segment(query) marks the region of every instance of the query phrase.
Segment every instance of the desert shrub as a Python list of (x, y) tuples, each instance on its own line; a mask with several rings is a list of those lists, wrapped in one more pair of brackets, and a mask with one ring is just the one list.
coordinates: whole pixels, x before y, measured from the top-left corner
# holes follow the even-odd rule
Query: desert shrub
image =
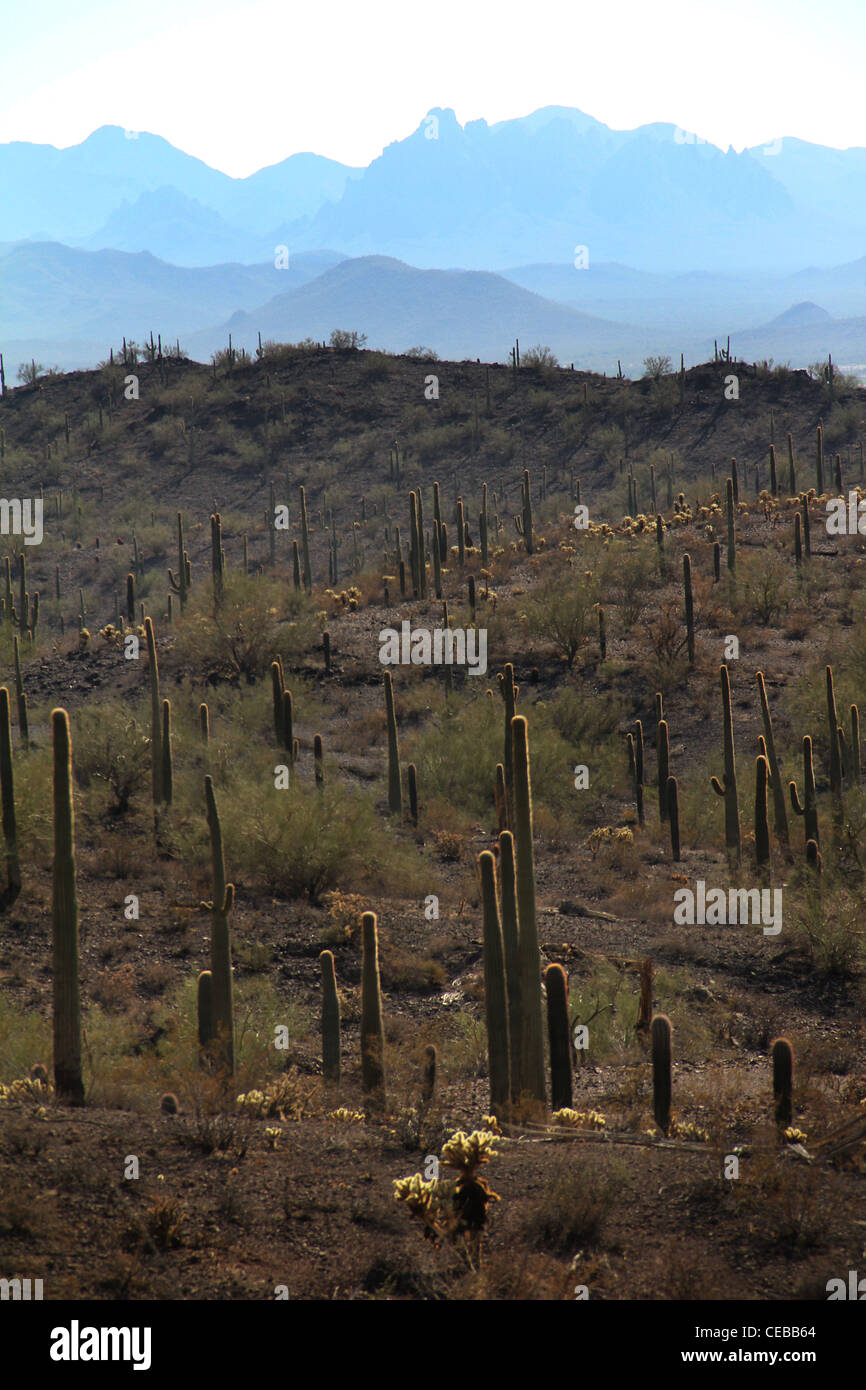
[(866, 933), (863, 928), (863, 900), (861, 894), (853, 892), (833, 876), (832, 896), (812, 892), (809, 884), (803, 898), (785, 913), (785, 926), (792, 942), (804, 952), (811, 972), (824, 977), (850, 978), (857, 975), (866, 961)]
[(648, 405), (652, 415), (667, 415), (673, 412), (676, 407), (679, 397), (676, 377), (672, 375), (664, 375), (652, 380), (648, 398)]
[(687, 634), (683, 617), (676, 604), (668, 603), (645, 618), (637, 628), (638, 664), (650, 692), (660, 691), (664, 696), (676, 688), (684, 679), (689, 668), (687, 645)]
[(823, 429), (825, 447), (831, 448), (856, 440), (862, 429), (862, 420), (861, 407), (853, 402), (842, 404), (837, 402), (832, 408)]
[(355, 350), (363, 348), (367, 340), (367, 335), (354, 330), (335, 329), (331, 333), (329, 340), (330, 347), (338, 351)]
[(194, 589), (185, 614), (176, 623), (177, 644), (171, 658), (187, 667), (192, 664), (204, 673), (230, 678), (243, 677), (251, 679), (265, 675), (277, 654), (291, 659), (311, 645), (317, 630), (313, 604), (309, 598), (278, 582), (230, 573), (226, 578), (222, 603), (215, 612), (210, 585), (202, 585)]
[(638, 623), (645, 609), (651, 588), (658, 578), (657, 563), (653, 547), (642, 543), (628, 550), (620, 546), (609, 550), (603, 581), (602, 596), (609, 581), (612, 596), (617, 608), (618, 619), (625, 629), (630, 629)]
[(565, 659), (569, 670), (573, 667), (576, 656), (597, 632), (596, 606), (599, 598), (598, 584), (591, 572), (571, 571), (548, 578), (534, 591), (532, 599), (526, 604), (526, 615), (532, 630), (548, 640)]
[(130, 799), (146, 785), (150, 776), (150, 737), (138, 720), (120, 705), (103, 704), (99, 709), (84, 707), (74, 713), (74, 744), (73, 767), (76, 780), (83, 789), (95, 781), (104, 784), (112, 794), (111, 812), (123, 816), (129, 809)]
[(520, 366), (532, 369), (556, 369), (560, 365), (557, 357), (548, 346), (537, 344), (523, 351), (520, 356)]
[(364, 355), (360, 369), (362, 377), (369, 382), (385, 381), (391, 376), (392, 364), (387, 354), (380, 352), (369, 352)]
[(672, 361), (670, 356), (660, 354), (647, 356), (643, 363), (645, 377), (657, 382), (663, 376), (669, 374), (672, 369)]
[(596, 453), (609, 465), (613, 466), (625, 454), (626, 438), (625, 434), (620, 426), (613, 424), (599, 427), (592, 431), (588, 441), (591, 449)]
[(775, 552), (762, 550), (755, 554), (738, 556), (736, 576), (739, 602), (735, 606), (765, 626), (776, 624), (781, 615), (789, 607), (790, 577), (790, 566)]
[(411, 881), (406, 856), (396, 838), (379, 819), (368, 796), (341, 784), (328, 785), (321, 791), (298, 782), (288, 791), (276, 790), (272, 781), (267, 789), (247, 784), (239, 787), (222, 804), (227, 862), (233, 866), (232, 872), (259, 878), (274, 892), (292, 898), (305, 897), (315, 904), (328, 889), (352, 886), (398, 891)]

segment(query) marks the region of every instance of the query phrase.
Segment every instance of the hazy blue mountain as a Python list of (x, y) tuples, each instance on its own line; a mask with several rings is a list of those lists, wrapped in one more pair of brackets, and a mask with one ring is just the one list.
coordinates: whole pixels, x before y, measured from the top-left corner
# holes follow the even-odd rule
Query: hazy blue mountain
[[(346, 190), (338, 203), (327, 205), (291, 229), (296, 246), (334, 245), (351, 255), (389, 254), (424, 266), (458, 264), (466, 267), (503, 269), (514, 262), (573, 258), (575, 246), (588, 245), (591, 260), (622, 260), (646, 270), (716, 265), (736, 247), (742, 265), (744, 244), (753, 255), (764, 255), (754, 236), (757, 225), (791, 242), (793, 204), (789, 193), (751, 156), (679, 141), (676, 127), (655, 125), (627, 132), (614, 131), (584, 115), (549, 107), (526, 118), (489, 125), (481, 119), (460, 127), (452, 110), (435, 109), (407, 139), (390, 144)], [(430, 115), (437, 120), (436, 138), (430, 138)]]
[(271, 244), (260, 240), (257, 249), (255, 237), (229, 225), (217, 212), (169, 185), (140, 194), (133, 202), (124, 200), (98, 231), (83, 239), (75, 239), (75, 244), (87, 250), (111, 249), (129, 252), (149, 252), (161, 260), (180, 266), (211, 266), (229, 261), (263, 260)]
[(279, 295), (249, 311), (237, 313), (224, 323), (186, 339), (193, 356), (204, 357), (226, 344), (229, 330), (235, 345), (254, 349), (259, 331), (264, 338), (291, 342), (307, 337), (326, 339), (335, 327), (366, 332), (369, 346), (401, 352), (419, 344), (433, 349), (443, 358), (506, 361), (515, 336), (524, 348), (539, 342), (548, 346), (567, 364), (616, 368), (617, 357), (622, 355), (624, 371), (629, 354), (643, 354), (654, 349), (655, 340), (645, 330), (609, 323), (545, 299), (488, 272), (418, 269), (391, 258), (375, 256), (345, 260), (300, 288)]
[(147, 252), (132, 254), (110, 250), (89, 252), (55, 243), (25, 242), (0, 246), (0, 350), (11, 339), (58, 339), (70, 344), (76, 339), (100, 342), (100, 356), (106, 356), (109, 345), (125, 336), (140, 339), (152, 329), (170, 340), (271, 297), (276, 290), (302, 285), (341, 259), (336, 253), (301, 253), (291, 258), (289, 268), (276, 270), (272, 262), (254, 266), (231, 264), (192, 269), (166, 264)]
[(365, 169), (354, 169), (310, 153), (297, 153), (242, 180), (229, 177), (145, 131), (130, 139), (119, 127), (103, 126), (79, 145), (63, 150), (18, 142), (0, 146), (0, 240), (38, 239), (147, 249), (186, 264), (212, 264), (225, 259), (262, 260), (263, 244), (283, 242), (293, 251), (333, 247), (349, 257), (386, 254), (417, 266), (501, 270), (514, 265), (573, 262), (576, 246), (588, 246), (591, 263), (620, 262), (648, 273), (693, 271), (794, 273), (805, 261), (817, 266), (857, 260), (866, 250), (866, 149), (837, 151), (789, 138), (739, 153), (725, 152), (664, 122), (619, 132), (575, 109), (547, 106), (524, 117), (488, 124), (483, 118), (460, 125), (451, 109), (433, 109), (409, 136), (391, 143)]
[(829, 352), (840, 370), (856, 372), (862, 378), (866, 373), (866, 315), (839, 319), (833, 318), (815, 304), (797, 304), (767, 323), (754, 328), (731, 333), (731, 352), (747, 360), (763, 360), (772, 358), (776, 363), (788, 363), (793, 366), (806, 366), (817, 361), (826, 361)]
[[(339, 197), (346, 181), (357, 171), (315, 154), (296, 154), (245, 179), (235, 179), (176, 149), (161, 137), (144, 132), (127, 134), (121, 127), (103, 126), (78, 145), (64, 149), (24, 142), (0, 143), (0, 242), (23, 239), (72, 241), (97, 234), (124, 203), (132, 203), (143, 194), (170, 187), (187, 199), (195, 200), (243, 231), (259, 234), (288, 220), (307, 216), (327, 199)], [(209, 264), (220, 258), (212, 254)]]

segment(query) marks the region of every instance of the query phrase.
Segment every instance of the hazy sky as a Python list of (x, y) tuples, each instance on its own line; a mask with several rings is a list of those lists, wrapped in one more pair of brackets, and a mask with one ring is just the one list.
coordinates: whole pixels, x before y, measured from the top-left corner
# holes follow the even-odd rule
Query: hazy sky
[(866, 4), (859, 0), (670, 0), (609, 0), (603, 5), (547, 0), (435, 0), (431, 3), (379, 0), (369, 4), (322, 0), (299, 7), (284, 0), (149, 0), (139, 7), (112, 0), (0, 0), (0, 139), (74, 145), (103, 123), (154, 132), (236, 177), (305, 149), (353, 164), (367, 164), (389, 142), (409, 134), (432, 106), (453, 106), (459, 120), (503, 120), (549, 104), (574, 106), (618, 129), (667, 120), (725, 147), (750, 145), (789, 135), (840, 147), (866, 144), (863, 68), (866, 63)]

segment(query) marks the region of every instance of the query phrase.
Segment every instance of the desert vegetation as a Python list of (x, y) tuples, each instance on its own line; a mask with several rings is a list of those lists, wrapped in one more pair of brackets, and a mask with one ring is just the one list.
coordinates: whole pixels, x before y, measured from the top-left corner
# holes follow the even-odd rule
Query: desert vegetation
[[(47, 1297), (530, 1299), (826, 1298), (826, 1282), (855, 1267), (862, 1243), (866, 1084), (864, 1025), (866, 801), (860, 723), (866, 644), (862, 389), (838, 374), (716, 360), (686, 371), (657, 356), (639, 381), (574, 372), (539, 345), (508, 367), (363, 351), (363, 334), (338, 329), (328, 345), (263, 343), (254, 360), (229, 348), (203, 366), (151, 339), (113, 349), (97, 372), (30, 374), (0, 399), (3, 496), (42, 504), (41, 544), (6, 526), (0, 541), (0, 782), (4, 852), (0, 946), (0, 1276), (42, 1276), (51, 1250)], [(442, 629), (472, 640), (484, 663), (433, 662), (420, 639)], [(405, 633), (400, 660), (383, 666), (383, 632)], [(80, 1253), (98, 1225), (101, 1259)], [(841, 497), (847, 529), (827, 525)]]

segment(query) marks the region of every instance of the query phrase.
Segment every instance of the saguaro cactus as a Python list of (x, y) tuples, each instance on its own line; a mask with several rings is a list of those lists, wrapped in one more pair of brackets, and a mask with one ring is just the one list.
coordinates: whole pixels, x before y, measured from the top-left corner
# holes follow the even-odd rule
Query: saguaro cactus
[(802, 741), (804, 772), (804, 787), (802, 803), (799, 797), (795, 780), (789, 781), (789, 790), (792, 807), (796, 815), (804, 817), (804, 829), (806, 842), (813, 841), (816, 846), (820, 846), (812, 746), (811, 736), (805, 735)]
[(485, 1009), (487, 1029), (491, 1111), (498, 1118), (505, 1118), (509, 1112), (511, 1093), (509, 1027), (505, 956), (496, 879), (494, 855), (489, 851), (484, 851), (478, 858), (483, 910), (483, 942)]
[(167, 698), (162, 700), (162, 718), (161, 741), (162, 766), (161, 775), (162, 799), (165, 804), (171, 804), (173, 796), (173, 776), (171, 730), (171, 701)]
[(214, 599), (217, 606), (222, 602), (224, 583), (225, 556), (222, 541), (222, 528), (221, 515), (217, 513), (212, 515), (210, 519), (211, 527), (211, 555)]
[(322, 1042), (323, 1076), (327, 1082), (339, 1083), (341, 1072), (340, 1012), (336, 981), (334, 957), (330, 950), (324, 950), (319, 957), (321, 966), (322, 988)]
[(770, 859), (770, 845), (768, 815), (768, 799), (767, 795), (769, 776), (769, 766), (767, 758), (760, 756), (755, 759), (756, 771), (755, 802), (755, 838), (756, 860), (759, 866), (768, 863)]
[(417, 775), (417, 769), (415, 763), (409, 763), (407, 771), (407, 780), (409, 799), (409, 817), (412, 824), (417, 827), (419, 821)]
[(233, 994), (229, 917), (234, 901), (234, 886), (226, 883), (221, 826), (214, 794), (212, 777), (208, 775), (205, 779), (207, 818), (211, 843), (213, 891), (213, 902), (209, 904), (212, 914), (211, 965), (214, 1033), (218, 1051), (219, 1065), (230, 1074), (234, 1071)]
[(387, 722), (388, 756), (388, 794), (389, 810), (391, 815), (401, 818), (403, 807), (398, 734), (396, 716), (392, 677), (390, 672), (386, 671), (383, 676), (385, 695)]
[(149, 673), (151, 704), (151, 739), (152, 793), (155, 808), (163, 801), (162, 711), (160, 696), (158, 663), (154, 631), (151, 618), (147, 617), (145, 621), (145, 631), (149, 661)]
[(70, 726), (67, 711), (58, 708), (52, 711), (53, 757), (54, 839), (53, 881), (53, 1033), (55, 1089), (58, 1098), (72, 1105), (84, 1105), (84, 1094), (81, 1060), (80, 997), (79, 982), (79, 925), (75, 859)]
[(725, 828), (726, 844), (729, 854), (740, 864), (740, 834), (738, 800), (735, 764), (730, 684), (727, 666), (723, 664), (720, 668), (720, 677), (723, 715), (724, 767), (724, 785), (715, 777), (711, 777), (711, 784), (714, 790), (725, 801)]
[(372, 1108), (385, 1110), (384, 1042), (378, 956), (377, 918), (375, 913), (367, 912), (362, 915), (362, 1009), (361, 1026), (362, 1088)]
[(551, 1080), (551, 1103), (554, 1111), (571, 1107), (573, 1097), (571, 1047), (569, 1032), (568, 999), (568, 984), (565, 970), (560, 964), (551, 964), (546, 968), (545, 977)]
[(653, 1018), (651, 1028), (652, 1061), (653, 1075), (653, 1104), (655, 1121), (666, 1137), (670, 1128), (672, 1085), (672, 1028), (670, 1020), (665, 1014), (659, 1014)]
[(512, 723), (514, 770), (514, 822), (523, 1022), (521, 1045), (521, 1091), (532, 1101), (544, 1106), (546, 1102), (540, 976), (540, 960), (536, 916), (532, 806), (528, 727), (524, 716), (515, 716)]
[(513, 826), (513, 782), (514, 778), (513, 763), (512, 721), (516, 712), (516, 704), (520, 687), (514, 682), (514, 666), (508, 662), (504, 669), (504, 674), (500, 673), (498, 680), (499, 688), (505, 705), (505, 731), (504, 768), (507, 799), (507, 808), (508, 824)]
[(681, 859), (678, 805), (678, 780), (674, 777), (667, 777), (666, 800), (670, 830), (672, 858), (676, 863)]
[(300, 491), (300, 507), (302, 538), (303, 570), (303, 586), (307, 594), (311, 593), (312, 587), (308, 522), (305, 487), (301, 486)]
[(793, 1050), (789, 1041), (784, 1038), (777, 1038), (772, 1045), (773, 1081), (773, 1090), (775, 1106), (775, 1122), (781, 1127), (787, 1127), (791, 1122), (793, 1110), (792, 1103), (793, 1069), (794, 1065)]
[(787, 846), (789, 842), (789, 833), (784, 789), (776, 751), (772, 722), (768, 702), (764, 676), (762, 672), (756, 672), (756, 678), (759, 694), (766, 747), (774, 800), (774, 819), (776, 835), (780, 843)]
[(176, 592), (179, 596), (181, 612), (184, 611), (189, 589), (191, 574), (189, 556), (184, 545), (183, 523), (182, 514), (177, 512), (178, 573), (176, 577), (170, 568), (168, 574), (171, 591)]
[(531, 498), (530, 475), (528, 470), (524, 470), (522, 484), (522, 528), (525, 546), (527, 554), (533, 554), (534, 550), (533, 521)]
[(659, 719), (657, 726), (657, 779), (659, 816), (661, 821), (665, 822), (668, 818), (667, 795), (667, 785), (670, 772), (670, 752), (668, 723), (663, 719)]
[(501, 891), (501, 916), (508, 997), (511, 1097), (515, 1105), (519, 1102), (521, 1091), (521, 1069), (522, 1023), (519, 932), (516, 883), (514, 837), (511, 831), (504, 828), (498, 836)]
[(729, 477), (726, 483), (727, 545), (727, 566), (730, 572), (734, 574), (736, 562), (736, 555), (734, 521), (734, 513), (735, 501), (733, 480)]
[(17, 825), (15, 807), (13, 757), (9, 690), (5, 687), (0, 687), (0, 797), (2, 801), (2, 827), (5, 845), (7, 873), (7, 887), (0, 900), (0, 907), (10, 906), (19, 895), (22, 887), (17, 840)]
[(683, 571), (684, 599), (687, 635), (688, 660), (690, 665), (694, 665), (695, 657), (694, 614), (691, 572), (691, 562), (689, 554), (685, 553), (683, 557)]
[(643, 786), (639, 771), (637, 745), (633, 733), (627, 733), (627, 743), (629, 772), (639, 825), (644, 825)]

